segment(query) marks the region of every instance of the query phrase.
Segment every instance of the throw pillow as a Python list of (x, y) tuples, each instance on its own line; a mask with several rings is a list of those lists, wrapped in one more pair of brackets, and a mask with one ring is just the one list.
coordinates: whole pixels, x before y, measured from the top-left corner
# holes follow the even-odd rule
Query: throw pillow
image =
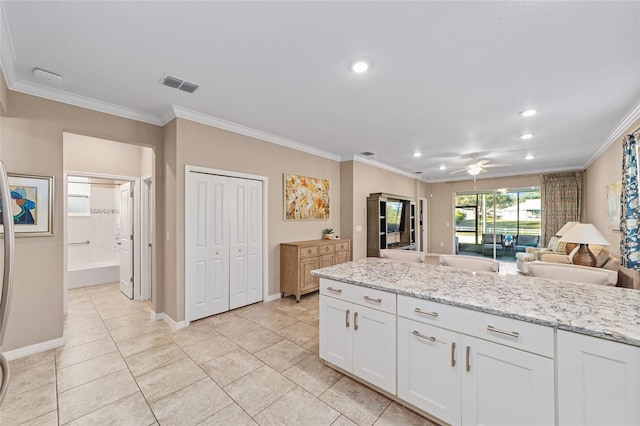
[(557, 246), (556, 247), (555, 251), (556, 251), (560, 252), (565, 253), (565, 249), (567, 244), (567, 242), (561, 241), (559, 241)]
[(556, 236), (554, 236), (550, 238), (550, 239), (547, 247), (551, 250), (553, 251), (557, 251), (557, 247), (560, 241), (559, 240)]

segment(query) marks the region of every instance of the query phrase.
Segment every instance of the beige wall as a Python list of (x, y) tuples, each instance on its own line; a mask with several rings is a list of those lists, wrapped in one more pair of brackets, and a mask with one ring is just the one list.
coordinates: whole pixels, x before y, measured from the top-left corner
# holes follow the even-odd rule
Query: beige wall
[(0, 158), (5, 161), (9, 172), (53, 176), (55, 180), (54, 221), (54, 235), (49, 237), (29, 237), (16, 239), (16, 270), (13, 298), (3, 351), (9, 350), (44, 342), (62, 337), (63, 315), (63, 235), (62, 206), (63, 150), (63, 132), (67, 131), (112, 140), (159, 148), (161, 156), (162, 131), (159, 127), (19, 93), (7, 91), (7, 118), (2, 118)]
[[(177, 263), (175, 273), (176, 293), (176, 321), (184, 320), (184, 173), (185, 165), (192, 165), (268, 177), (268, 295), (279, 294), (279, 246), (280, 242), (316, 239), (322, 238), (322, 229), (329, 227), (340, 230), (340, 166), (338, 162), (223, 130), (181, 119), (177, 119), (177, 159), (175, 169), (176, 181), (175, 190), (176, 200), (171, 215), (175, 211), (177, 227), (176, 231), (175, 248)], [(331, 184), (331, 219), (316, 221), (284, 221), (283, 216), (283, 172), (293, 173), (329, 179)], [(166, 277), (171, 282), (175, 277), (171, 275)], [(171, 242), (166, 249), (173, 250)], [(167, 194), (173, 189), (167, 186)], [(166, 258), (171, 259), (173, 255), (167, 254)], [(172, 152), (168, 145), (167, 151)]]
[(471, 180), (442, 183), (432, 183), (428, 189), (428, 226), (427, 230), (428, 248), (428, 253), (454, 253), (454, 193), (458, 191), (473, 190), (493, 190), (503, 188), (521, 188), (540, 185), (540, 175), (528, 175), (526, 176), (508, 177), (488, 179), (478, 179), (475, 183)]
[(143, 173), (142, 169), (143, 151), (147, 153), (144, 158), (148, 163), (144, 169), (150, 170), (152, 162), (152, 150), (149, 148), (80, 135), (65, 132), (63, 138), (63, 164), (65, 171), (82, 172), (133, 177), (141, 177)]

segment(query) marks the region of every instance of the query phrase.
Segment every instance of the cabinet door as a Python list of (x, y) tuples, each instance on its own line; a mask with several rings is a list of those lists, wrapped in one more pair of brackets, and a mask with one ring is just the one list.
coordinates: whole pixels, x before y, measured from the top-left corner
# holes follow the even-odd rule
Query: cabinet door
[(353, 315), (353, 309), (351, 304), (344, 301), (321, 295), (320, 298), (320, 314), (319, 357), (347, 371), (351, 371), (352, 361), (352, 332), (351, 328)]
[(460, 335), (446, 330), (403, 318), (398, 318), (398, 370), (398, 397), (428, 412), (452, 425), (460, 425), (460, 379), (461, 367), (464, 363), (460, 356)]
[(396, 315), (356, 305), (353, 305), (354, 312), (353, 317), (353, 374), (391, 393), (396, 394)]
[(335, 264), (339, 264), (344, 263), (349, 261), (349, 251), (337, 251), (335, 255)]
[(553, 360), (516, 349), (462, 335), (463, 372), (462, 377), (462, 425), (551, 425), (555, 423), (554, 388), (554, 364)]
[(320, 256), (320, 268), (328, 267), (333, 265), (334, 263), (334, 257), (333, 253), (328, 255), (324, 255)]
[(558, 407), (560, 424), (602, 425), (640, 425), (640, 411), (638, 405), (640, 398), (640, 348), (597, 338), (564, 331), (558, 331), (557, 339), (558, 351), (557, 355), (558, 375)]
[(311, 271), (318, 268), (318, 257), (313, 257), (311, 258), (304, 258), (300, 260), (300, 274), (301, 280), (300, 287), (302, 291), (313, 290), (318, 288), (318, 278), (312, 275), (311, 276)]

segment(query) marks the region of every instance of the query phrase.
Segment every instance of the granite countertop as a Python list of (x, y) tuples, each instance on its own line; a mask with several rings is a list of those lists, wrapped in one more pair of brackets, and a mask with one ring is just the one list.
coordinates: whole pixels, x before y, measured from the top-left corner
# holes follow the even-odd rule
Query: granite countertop
[(401, 262), (377, 258), (366, 258), (312, 271), (313, 275), (334, 280), (387, 291), (497, 315), (526, 321), (633, 345), (640, 346), (640, 291), (629, 289), (536, 278), (520, 275), (508, 275), (490, 272), (476, 272), (440, 265)]

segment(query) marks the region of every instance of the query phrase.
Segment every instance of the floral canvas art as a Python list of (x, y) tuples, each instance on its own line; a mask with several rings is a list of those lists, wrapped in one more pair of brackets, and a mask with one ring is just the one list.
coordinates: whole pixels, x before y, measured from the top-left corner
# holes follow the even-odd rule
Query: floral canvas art
[(620, 217), (621, 197), (621, 193), (622, 185), (621, 181), (617, 181), (606, 186), (607, 206), (608, 225), (608, 229), (615, 230), (620, 230)]
[(284, 178), (285, 220), (321, 220), (330, 218), (330, 183), (328, 179), (324, 179), (285, 173)]

